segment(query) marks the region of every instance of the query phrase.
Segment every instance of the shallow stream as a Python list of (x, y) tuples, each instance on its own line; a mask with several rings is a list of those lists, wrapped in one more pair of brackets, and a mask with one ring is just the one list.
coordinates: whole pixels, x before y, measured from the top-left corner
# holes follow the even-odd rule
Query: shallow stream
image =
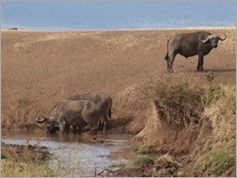
[(110, 165), (115, 164), (125, 163), (125, 164), (133, 158), (132, 144), (129, 138), (124, 136), (117, 136), (97, 135), (93, 136), (85, 134), (79, 135), (70, 135), (50, 134), (42, 133), (40, 134), (32, 132), (3, 131), (1, 136), (2, 142), (8, 144), (12, 144), (23, 145), (28, 143), (32, 145), (46, 146), (50, 152), (55, 156), (55, 159), (51, 160), (49, 165), (58, 170), (60, 176), (84, 176), (82, 177), (89, 176), (91, 177), (94, 176), (106, 168)]

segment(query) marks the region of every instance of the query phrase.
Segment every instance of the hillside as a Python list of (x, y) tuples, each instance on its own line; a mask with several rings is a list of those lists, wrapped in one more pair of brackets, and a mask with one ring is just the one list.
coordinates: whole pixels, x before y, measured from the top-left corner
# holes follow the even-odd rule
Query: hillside
[[(144, 85), (147, 81), (156, 79), (168, 75), (180, 78), (187, 76), (195, 82), (202, 82), (205, 72), (196, 73), (197, 57), (198, 56), (186, 59), (178, 55), (174, 63), (174, 69), (175, 73), (171, 75), (166, 73), (166, 62), (164, 59), (166, 52), (166, 42), (173, 34), (194, 31), (197, 29), (166, 29), (164, 30), (132, 30), (110, 31), (63, 31), (59, 32), (41, 31), (2, 31), (2, 128), (15, 128), (24, 123), (34, 124), (34, 119), (40, 115), (47, 115), (56, 102), (65, 98), (71, 95), (92, 92), (104, 92), (110, 94), (114, 102), (113, 111), (113, 118), (134, 118), (140, 114), (137, 110), (136, 106), (128, 106), (134, 102), (139, 106), (139, 101), (135, 101), (137, 96), (132, 96), (131, 92), (139, 86)], [(215, 78), (215, 82), (222, 84), (235, 85), (236, 81), (236, 75), (235, 28), (208, 28), (207, 30), (217, 34), (221, 34), (225, 33), (228, 38), (224, 41), (219, 43), (219, 47), (213, 50), (205, 59), (204, 70), (214, 72)], [(129, 130), (138, 132), (143, 128), (146, 121), (146, 117), (139, 122), (136, 122)]]
[[(72, 95), (93, 92), (103, 92), (111, 95), (113, 101), (112, 116), (107, 134), (132, 134), (136, 140), (142, 140), (141, 148), (152, 148), (153, 156), (153, 165), (131, 169), (124, 169), (116, 174), (120, 176), (168, 176), (236, 176), (235, 154), (236, 106), (235, 94), (236, 76), (236, 28), (226, 27), (228, 28), (205, 28), (146, 30), (94, 31), (63, 31), (59, 32), (41, 31), (2, 31), (2, 108), (1, 119), (2, 129), (18, 129), (32, 131), (43, 126), (34, 122), (36, 117), (49, 114), (55, 103)], [(197, 56), (186, 59), (178, 54), (173, 65), (174, 73), (170, 74), (166, 72), (166, 64), (165, 57), (167, 40), (176, 33), (192, 32), (197, 30), (206, 30), (216, 34), (226, 34), (227, 40), (219, 42), (218, 48), (212, 50), (209, 55), (205, 57), (204, 72), (196, 72)], [(208, 82), (207, 77), (213, 74), (214, 81)]]

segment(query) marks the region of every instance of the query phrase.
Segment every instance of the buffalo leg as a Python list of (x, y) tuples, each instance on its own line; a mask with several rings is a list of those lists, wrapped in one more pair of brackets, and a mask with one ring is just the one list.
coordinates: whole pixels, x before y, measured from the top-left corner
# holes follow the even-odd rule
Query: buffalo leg
[(168, 58), (167, 61), (167, 70), (169, 73), (170, 71), (171, 73), (170, 68), (172, 68), (170, 62), (170, 58)]
[(202, 71), (203, 69), (203, 62), (204, 64), (203, 55), (201, 54), (199, 54), (198, 61), (197, 69), (198, 71)]
[(108, 117), (110, 121), (112, 118), (112, 112), (111, 111), (112, 107), (111, 109), (112, 105), (112, 99), (111, 101), (111, 105), (108, 112)]
[(202, 57), (201, 62), (200, 70), (203, 71), (204, 70), (203, 67), (204, 61), (204, 57)]
[(70, 129), (70, 126), (66, 124), (65, 126), (64, 133), (68, 134)]
[(73, 134), (80, 134), (82, 129), (81, 130), (80, 126), (76, 125), (74, 125), (73, 124), (72, 129)]
[(168, 55), (167, 64), (167, 69), (169, 73), (173, 73), (174, 72), (172, 68), (175, 57), (177, 53), (173, 53), (170, 55), (171, 54)]
[(102, 118), (100, 122), (103, 127), (103, 134), (107, 128), (108, 115), (105, 113), (102, 115)]
[(59, 126), (60, 133), (64, 134), (65, 130), (65, 123), (60, 123)]
[(76, 134), (77, 132), (77, 126), (76, 125), (72, 125), (72, 130), (73, 134)]
[(107, 117), (105, 121), (104, 122), (104, 130), (102, 131), (104, 131), (109, 128), (108, 127), (109, 118), (110, 118), (108, 114)]
[(107, 128), (107, 122), (105, 120), (103, 123), (103, 134)]
[(65, 123), (60, 123), (59, 128), (60, 128), (60, 132), (63, 134), (66, 134), (64, 133), (68, 134), (70, 127)]

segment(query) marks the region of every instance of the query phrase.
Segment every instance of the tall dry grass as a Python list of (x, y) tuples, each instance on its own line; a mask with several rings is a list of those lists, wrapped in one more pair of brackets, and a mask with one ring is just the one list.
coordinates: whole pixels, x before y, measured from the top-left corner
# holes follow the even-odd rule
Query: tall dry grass
[[(192, 81), (192, 79), (187, 76), (164, 76), (155, 81), (151, 81), (140, 90), (148, 97), (148, 99), (155, 103), (155, 109), (158, 114), (159, 120), (167, 122), (170, 127), (179, 129), (186, 128), (190, 128), (190, 134), (192, 130), (194, 124), (198, 129), (196, 130), (199, 135), (195, 141), (189, 144), (196, 145), (195, 149), (190, 153), (191, 158), (193, 161), (193, 173), (191, 169), (188, 175), (203, 176), (220, 176), (225, 175), (227, 171), (236, 165), (235, 159), (236, 151), (236, 87), (232, 86), (214, 85), (215, 76), (211, 73), (207, 73), (198, 81)], [(150, 129), (146, 128), (149, 137), (151, 133)], [(158, 122), (149, 122), (154, 124)], [(149, 120), (153, 120), (152, 116)], [(173, 124), (176, 127), (172, 127)]]
[(47, 148), (41, 147), (39, 146), (39, 142), (36, 146), (29, 145), (27, 141), (25, 145), (7, 145), (3, 143), (1, 143), (1, 152), (4, 156), (4, 157), (1, 161), (1, 175), (4, 177), (53, 177), (58, 175), (58, 174), (57, 170), (53, 170), (50, 165), (49, 161), (51, 158), (48, 151), (47, 152)]
[(228, 170), (234, 167), (235, 170), (236, 164), (236, 104), (236, 88), (231, 86), (219, 86), (217, 89), (220, 95), (216, 98), (212, 99), (212, 101), (209, 105), (205, 107), (204, 115), (204, 119), (210, 121), (212, 129), (212, 134), (206, 142), (209, 142), (208, 150), (203, 150), (202, 154), (198, 154), (195, 158), (195, 163), (193, 169), (194, 169), (194, 173), (203, 176), (228, 176)]
[(57, 176), (57, 173), (53, 170), (51, 169), (47, 163), (43, 164), (32, 163), (15, 161), (16, 160), (10, 159), (6, 159), (1, 161), (2, 167), (2, 177), (53, 177)]

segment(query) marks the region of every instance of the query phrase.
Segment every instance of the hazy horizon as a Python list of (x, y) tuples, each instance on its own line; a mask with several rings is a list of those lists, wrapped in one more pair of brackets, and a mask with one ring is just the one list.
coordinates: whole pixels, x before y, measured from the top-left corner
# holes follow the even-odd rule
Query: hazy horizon
[(211, 27), (234, 26), (236, 25), (236, 1), (221, 1), (182, 2), (166, 2), (156, 1), (144, 2), (146, 1), (130, 2), (119, 1), (113, 2), (105, 2), (101, 1), (93, 2), (57, 1), (45, 1), (41, 2), (25, 1), (2, 1), (2, 14), (1, 29), (5, 29), (15, 27), (25, 30), (108, 30), (131, 29), (145, 29), (168, 28), (197, 27)]

